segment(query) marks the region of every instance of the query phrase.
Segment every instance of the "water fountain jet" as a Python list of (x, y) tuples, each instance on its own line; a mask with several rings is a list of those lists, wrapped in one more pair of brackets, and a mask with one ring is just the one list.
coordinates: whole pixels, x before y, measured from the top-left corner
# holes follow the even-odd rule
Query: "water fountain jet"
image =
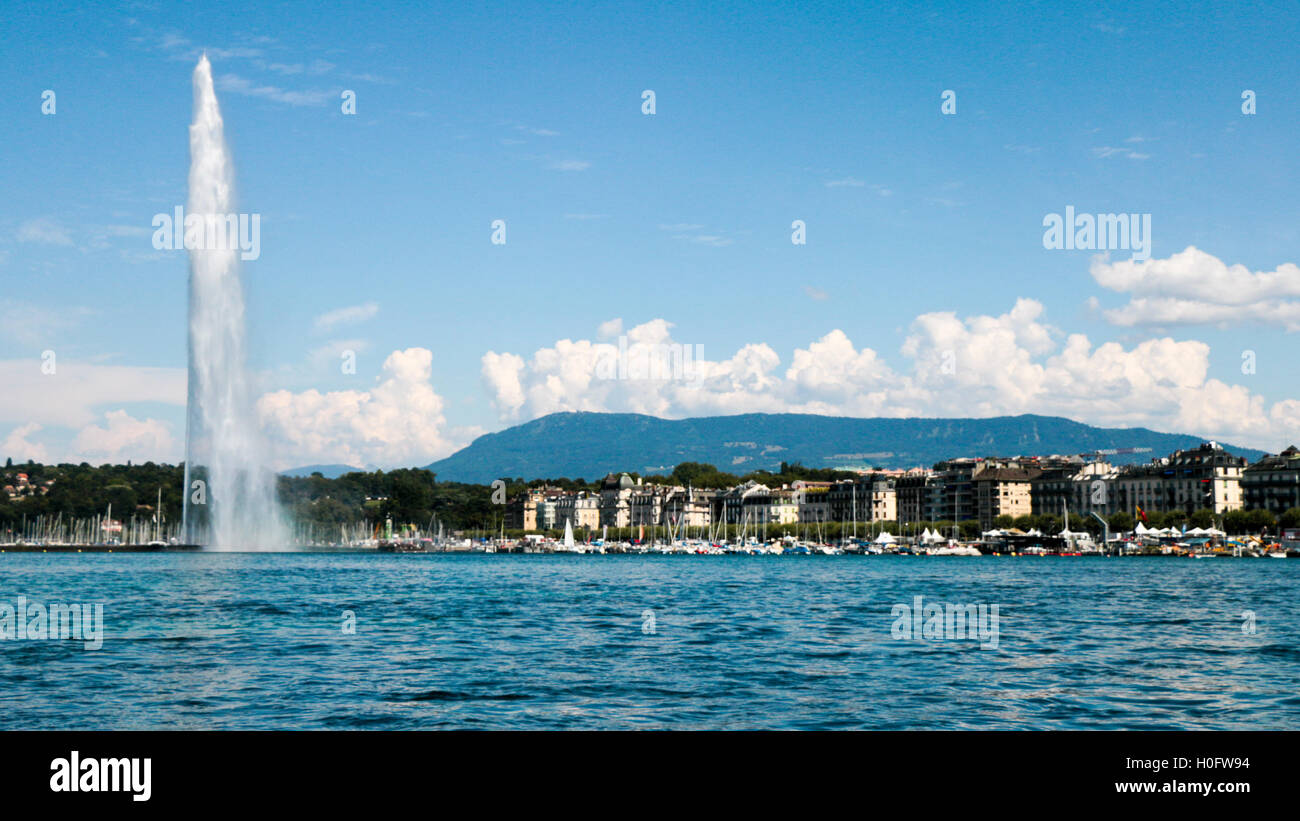
[(191, 160), (185, 239), (190, 261), (189, 300), (189, 357), (184, 526), (187, 541), (224, 550), (275, 550), (289, 547), (288, 529), (276, 497), (276, 477), (269, 464), (252, 402), (246, 363), (245, 301), (240, 275), (239, 242), (202, 242), (203, 226), (223, 221), (235, 212), (233, 169), (209, 61), (204, 53), (193, 72), (194, 107), (190, 135)]

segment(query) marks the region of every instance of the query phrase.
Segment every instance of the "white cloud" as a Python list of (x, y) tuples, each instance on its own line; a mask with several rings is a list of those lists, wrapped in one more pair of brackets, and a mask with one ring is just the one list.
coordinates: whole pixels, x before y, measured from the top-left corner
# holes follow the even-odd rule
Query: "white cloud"
[[(563, 339), (526, 357), (491, 351), (482, 358), (482, 377), (503, 421), (516, 422), (563, 410), (643, 412), (672, 418), (752, 412), (797, 412), (855, 416), (982, 417), (1031, 413), (1062, 416), (1102, 426), (1138, 426), (1219, 438), (1242, 445), (1277, 450), (1293, 437), (1300, 416), (1300, 400), (1285, 400), (1272, 405), (1243, 387), (1208, 378), (1210, 346), (1196, 340), (1150, 339), (1128, 349), (1114, 342), (1095, 345), (1080, 333), (1067, 336), (1044, 321), (1042, 304), (1021, 298), (1006, 315), (960, 317), (947, 311), (916, 317), (899, 352), (907, 367), (895, 370), (872, 348), (856, 348), (846, 332), (836, 329), (794, 352), (783, 373), (777, 353), (765, 343), (745, 343), (727, 360), (700, 359), (691, 378), (671, 380), (602, 379), (597, 366), (616, 346), (585, 340)], [(660, 318), (626, 332), (632, 344), (674, 345), (670, 324)]]
[(324, 313), (316, 317), (314, 324), (317, 330), (330, 330), (339, 325), (352, 324), (368, 320), (377, 315), (380, 306), (372, 301), (356, 305), (344, 307)]
[(307, 359), (310, 374), (317, 374), (326, 369), (340, 368), (344, 362), (344, 356), (350, 352), (354, 355), (360, 354), (370, 348), (370, 341), (363, 339), (357, 338), (332, 340), (309, 351)]
[(659, 229), (672, 232), (688, 232), (702, 229), (703, 225), (698, 224), (678, 223), (676, 224), (660, 224)]
[(5, 337), (24, 345), (36, 346), (49, 341), (91, 313), (90, 309), (70, 305), (55, 311), (32, 304), (0, 297), (0, 337)]
[(1099, 146), (1092, 149), (1094, 155), (1100, 158), (1120, 157), (1135, 160), (1144, 160), (1150, 158), (1149, 154), (1138, 152), (1131, 148), (1125, 147)]
[(39, 218), (26, 221), (20, 225), (17, 234), (18, 242), (65, 246), (72, 246), (73, 242), (68, 229), (52, 219), (44, 218)]
[(123, 410), (115, 410), (104, 414), (106, 426), (90, 425), (81, 429), (71, 445), (78, 461), (121, 463), (129, 459), (137, 462), (152, 461), (173, 463), (184, 457), (167, 423), (154, 419), (137, 420)]
[(49, 426), (81, 428), (99, 419), (99, 407), (136, 402), (154, 402), (182, 406), (186, 404), (187, 374), (186, 368), (163, 368), (102, 365), (59, 357), (56, 350), (55, 373), (47, 374), (42, 371), (42, 358), (35, 356), (22, 359), (0, 360), (0, 384), (6, 394), (0, 404), (0, 422), (26, 423), (36, 419)]
[(687, 238), (696, 243), (708, 245), (715, 247), (724, 247), (732, 244), (733, 240), (729, 238), (719, 235), (699, 235)]
[(623, 332), (623, 320), (620, 318), (615, 318), (599, 324), (597, 331), (597, 335), (599, 339), (606, 340), (615, 338)]
[(299, 393), (280, 391), (264, 394), (256, 404), (264, 426), (275, 444), (280, 467), (321, 462), (355, 464), (420, 465), (449, 454), (466, 442), (448, 430), (443, 412), (444, 401), (432, 387), (432, 352), (416, 347), (391, 353), (384, 363), (379, 383), (369, 391), (346, 390), (322, 393), (314, 389)]
[(15, 427), (0, 444), (0, 458), (11, 458), (15, 463), (33, 461), (40, 463), (46, 463), (50, 461), (48, 451), (44, 445), (31, 441), (27, 437), (42, 430), (42, 425), (35, 423), (30, 423)]
[(334, 64), (324, 60), (317, 59), (309, 63), (283, 63), (275, 62), (263, 65), (268, 69), (286, 75), (298, 75), (302, 74), (319, 75), (328, 73), (335, 68)]
[(287, 90), (276, 86), (259, 84), (239, 75), (227, 73), (218, 77), (216, 83), (217, 90), (248, 96), (257, 97), (295, 106), (319, 106), (337, 97), (337, 91), (316, 90), (304, 91)]
[[(850, 176), (827, 181), (823, 184), (828, 188), (855, 188), (868, 187), (865, 181)], [(883, 197), (888, 197), (892, 195), (892, 190), (885, 186), (880, 184), (873, 184), (868, 186), (879, 195)]]
[(1300, 330), (1300, 267), (1293, 263), (1283, 263), (1272, 271), (1252, 272), (1242, 264), (1230, 265), (1192, 245), (1166, 259), (1130, 260), (1111, 263), (1103, 257), (1093, 259), (1090, 271), (1096, 282), (1107, 289), (1130, 294), (1130, 302), (1125, 306), (1104, 312), (1108, 321), (1121, 326), (1154, 325), (1226, 324), (1250, 321), (1279, 325), (1290, 331)]

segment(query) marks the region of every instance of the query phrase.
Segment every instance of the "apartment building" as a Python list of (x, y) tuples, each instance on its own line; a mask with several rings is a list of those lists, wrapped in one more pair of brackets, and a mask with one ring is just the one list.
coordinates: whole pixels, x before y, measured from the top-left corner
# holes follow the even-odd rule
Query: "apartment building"
[(796, 480), (791, 485), (800, 522), (825, 522), (831, 520), (831, 504), (829, 498), (829, 491), (834, 483), (827, 481)]
[(1243, 470), (1241, 480), (1242, 501), (1246, 508), (1266, 510), (1277, 514), (1293, 508), (1300, 508), (1300, 451), (1293, 445), (1278, 454), (1266, 456)]
[(1041, 473), (1041, 469), (1034, 467), (1004, 467), (991, 462), (975, 468), (971, 478), (977, 518), (983, 530), (991, 529), (997, 516), (1017, 517), (1031, 514), (1033, 510), (1031, 496), (1032, 483)]
[(583, 491), (564, 494), (556, 498), (554, 504), (554, 515), (557, 528), (563, 528), (567, 521), (575, 530), (584, 529), (594, 530), (600, 527), (600, 500), (598, 496)]
[(601, 526), (616, 527), (620, 528), (631, 526), (631, 498), (638, 485), (626, 473), (616, 476), (611, 473), (602, 482), (599, 505), (599, 522)]
[(1219, 515), (1243, 507), (1241, 481), (1247, 462), (1246, 458), (1233, 456), (1215, 442), (1207, 442), (1196, 448), (1178, 451), (1165, 458), (1154, 460), (1148, 464), (1122, 468), (1112, 483), (1117, 509), (1133, 513), (1139, 506), (1143, 511), (1166, 512), (1177, 511), (1191, 513), (1199, 509), (1208, 509)]

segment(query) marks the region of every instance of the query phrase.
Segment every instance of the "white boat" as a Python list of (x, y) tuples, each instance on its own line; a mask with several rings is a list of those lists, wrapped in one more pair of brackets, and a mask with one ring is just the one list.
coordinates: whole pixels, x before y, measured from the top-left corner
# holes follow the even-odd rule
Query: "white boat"
[(563, 541), (556, 549), (556, 552), (577, 553), (585, 552), (581, 548), (576, 545), (574, 538), (570, 519), (566, 519), (565, 524), (565, 531)]
[(1284, 559), (1288, 557), (1285, 551), (1272, 551), (1267, 553), (1268, 558), (1273, 558)]
[(941, 547), (926, 549), (926, 555), (937, 556), (978, 556), (982, 555), (978, 549), (972, 546), (964, 545), (949, 545)]

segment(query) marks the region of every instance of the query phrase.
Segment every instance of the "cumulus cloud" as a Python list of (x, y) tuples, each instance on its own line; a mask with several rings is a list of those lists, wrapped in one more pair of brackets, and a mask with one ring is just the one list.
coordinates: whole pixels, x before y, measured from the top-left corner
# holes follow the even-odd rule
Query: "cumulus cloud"
[(30, 461), (45, 463), (50, 462), (49, 453), (46, 447), (40, 443), (29, 440), (28, 437), (42, 430), (42, 425), (35, 423), (28, 423), (14, 428), (0, 444), (0, 457), (11, 459), (16, 463)]
[(72, 443), (72, 448), (78, 459), (95, 463), (109, 462), (118, 463), (128, 460), (141, 461), (176, 462), (181, 457), (181, 451), (167, 424), (155, 419), (136, 420), (124, 410), (115, 410), (104, 414), (105, 426), (89, 425), (81, 429)]
[(610, 320), (603, 322), (598, 326), (597, 333), (598, 338), (604, 340), (614, 338), (621, 334), (623, 330), (623, 320), (620, 318), (615, 318)]
[(1249, 321), (1279, 325), (1290, 331), (1300, 330), (1300, 267), (1293, 263), (1283, 263), (1273, 270), (1253, 272), (1241, 264), (1230, 265), (1202, 250), (1190, 247), (1165, 259), (1134, 260), (1110, 262), (1101, 256), (1093, 260), (1090, 271), (1097, 283), (1110, 290), (1131, 294), (1127, 305), (1104, 312), (1108, 321), (1121, 326), (1155, 325), (1160, 326), (1203, 324), (1225, 325)]
[(599, 366), (610, 356), (628, 355), (613, 344), (565, 338), (526, 357), (510, 352), (488, 352), (481, 360), (482, 379), (503, 421), (516, 422), (557, 411), (576, 410), (639, 412), (674, 418), (752, 412), (794, 412), (856, 416), (982, 417), (1031, 413), (1062, 416), (1104, 426), (1138, 426), (1203, 435), (1276, 451), (1292, 437), (1300, 415), (1298, 399), (1269, 404), (1246, 388), (1208, 378), (1210, 346), (1196, 340), (1152, 339), (1128, 348), (1113, 342), (1095, 345), (1083, 334), (1065, 334), (1045, 321), (1041, 303), (1022, 298), (1005, 315), (960, 317), (950, 312), (927, 313), (916, 317), (899, 351), (902, 365), (894, 368), (872, 348), (856, 346), (846, 331), (836, 329), (794, 351), (784, 371), (778, 353), (758, 341), (742, 345), (727, 359), (710, 359), (672, 339), (672, 324), (658, 318), (627, 331), (627, 350), (685, 348), (696, 355), (693, 367), (677, 378), (613, 378)]
[(418, 465), (446, 456), (465, 443), (447, 430), (443, 400), (432, 387), (432, 351), (415, 347), (391, 353), (383, 364), (378, 384), (369, 391), (344, 390), (321, 393), (315, 389), (297, 393), (282, 390), (263, 395), (256, 404), (262, 423), (276, 445), (277, 457), (283, 466), (317, 462), (334, 462), (350, 464)]

